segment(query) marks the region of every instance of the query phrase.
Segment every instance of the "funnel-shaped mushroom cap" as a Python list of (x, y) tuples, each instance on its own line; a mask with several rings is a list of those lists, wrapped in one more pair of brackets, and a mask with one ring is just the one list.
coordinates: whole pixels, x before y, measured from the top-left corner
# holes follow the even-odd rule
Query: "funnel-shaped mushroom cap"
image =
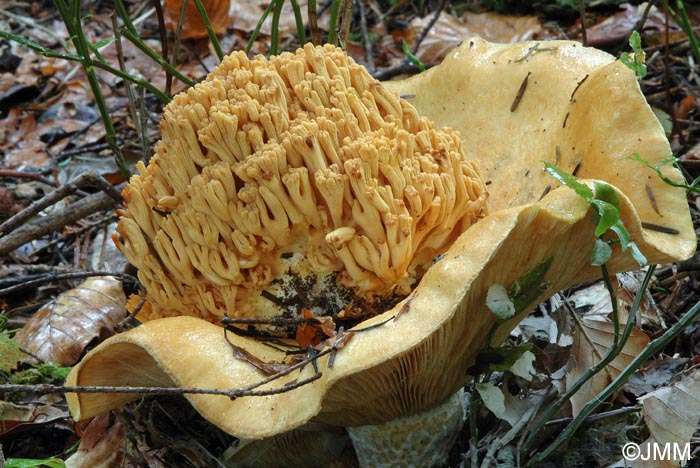
[(465, 162), (458, 133), (448, 129), (437, 129), (404, 100), (389, 92), (341, 50), (331, 46), (311, 46), (271, 58), (248, 59), (243, 52), (232, 53), (202, 82), (178, 96), (166, 107), (160, 128), (163, 135), (147, 168), (141, 163), (124, 194), (126, 207), (119, 225), (121, 250), (139, 270), (139, 278), (147, 290), (149, 307), (140, 319), (193, 314), (217, 322), (223, 316), (272, 317), (300, 313), (301, 306), (332, 316), (359, 296), (364, 302), (385, 302), (389, 296), (404, 297), (436, 255), (443, 252), (476, 218), (484, 215), (487, 192), (474, 162)]
[[(602, 179), (614, 186), (621, 200), (621, 218), (637, 245), (652, 263), (688, 258), (694, 252), (696, 243), (684, 191), (661, 183), (652, 171), (626, 157), (636, 152), (653, 164), (671, 154), (662, 129), (642, 96), (633, 73), (610, 56), (573, 42), (527, 43), (503, 46), (472, 39), (455, 50), (441, 65), (414, 78), (386, 86), (409, 97), (422, 114), (461, 131), (465, 153), (483, 168), (492, 204), (488, 214), (464, 232), (430, 268), (405, 300), (383, 313), (358, 325), (367, 331), (358, 332), (337, 354), (332, 368), (326, 355), (317, 361), (323, 377), (310, 384), (282, 394), (232, 400), (219, 396), (194, 395), (189, 399), (205, 417), (231, 434), (248, 438), (265, 437), (296, 427), (312, 418), (333, 425), (353, 426), (378, 423), (430, 408), (445, 400), (467, 381), (466, 373), (497, 319), (486, 307), (487, 290), (496, 283), (507, 287), (536, 266), (549, 263), (537, 293), (529, 296), (522, 309), (525, 314), (529, 306), (565, 287), (599, 276), (588, 260), (596, 238), (587, 203), (567, 187), (555, 188), (539, 200), (546, 186), (557, 184), (543, 173), (542, 159), (588, 179)], [(81, 385), (159, 383), (190, 387), (239, 388), (262, 378), (248, 363), (234, 358), (219, 327), (195, 318), (179, 317), (153, 321), (98, 345), (71, 373), (68, 383)], [(72, 413), (80, 420), (126, 401), (111, 395), (68, 395)], [(235, 343), (263, 360), (284, 360), (282, 352), (247, 338), (232, 337)], [(608, 269), (618, 271), (637, 267), (630, 254), (616, 247)], [(673, 234), (643, 229), (641, 221), (667, 226)], [(506, 336), (516, 318), (498, 329), (497, 338)], [(668, 167), (664, 174), (675, 180), (682, 180), (678, 172)], [(300, 379), (312, 375), (308, 365), (301, 374), (284, 377)]]

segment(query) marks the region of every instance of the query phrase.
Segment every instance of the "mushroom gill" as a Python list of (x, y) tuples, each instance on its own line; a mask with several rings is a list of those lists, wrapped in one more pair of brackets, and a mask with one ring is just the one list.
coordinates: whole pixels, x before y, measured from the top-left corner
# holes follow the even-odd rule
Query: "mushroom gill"
[(117, 244), (138, 271), (139, 278), (146, 289), (148, 305), (140, 320), (191, 314), (217, 323), (222, 316), (267, 318), (300, 313), (303, 307), (318, 315), (335, 315), (356, 302), (371, 309), (373, 304), (393, 305), (410, 291), (432, 261), (478, 218), (485, 215), (487, 193), (476, 164), (464, 158), (459, 134), (448, 128), (437, 130), (431, 121), (420, 116), (408, 102), (391, 93), (337, 47), (315, 47), (309, 44), (295, 53), (284, 53), (276, 57), (248, 59), (243, 52), (232, 53), (202, 82), (178, 96), (166, 107), (160, 128), (162, 137), (147, 168), (142, 162), (124, 193), (126, 209), (122, 211)]

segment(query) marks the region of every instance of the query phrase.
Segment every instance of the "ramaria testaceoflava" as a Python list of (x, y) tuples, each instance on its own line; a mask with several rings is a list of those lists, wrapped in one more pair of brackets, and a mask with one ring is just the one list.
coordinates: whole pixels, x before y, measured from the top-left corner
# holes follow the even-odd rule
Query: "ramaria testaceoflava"
[(217, 324), (222, 316), (263, 318), (299, 316), (303, 307), (316, 315), (366, 317), (371, 310), (383, 310), (405, 297), (434, 259), (486, 211), (487, 193), (475, 163), (464, 159), (459, 134), (448, 128), (438, 129), (407, 102), (387, 90), (338, 48), (306, 46), (295, 54), (285, 53), (275, 57), (248, 59), (242, 51), (229, 55), (207, 79), (175, 98), (165, 110), (160, 128), (162, 137), (147, 168), (142, 162), (124, 193), (126, 209), (121, 212), (118, 245), (135, 267), (149, 297), (141, 320), (180, 315), (200, 316)]

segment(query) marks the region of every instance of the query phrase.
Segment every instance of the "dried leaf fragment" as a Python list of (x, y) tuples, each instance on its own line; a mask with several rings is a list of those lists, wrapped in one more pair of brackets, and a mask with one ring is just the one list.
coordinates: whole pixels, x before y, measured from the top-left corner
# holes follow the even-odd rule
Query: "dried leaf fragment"
[[(612, 322), (585, 317), (581, 320), (582, 328), (574, 336), (574, 343), (572, 347), (568, 371), (566, 378), (566, 384), (568, 388), (593, 366), (597, 364), (613, 345), (614, 335), (614, 327)], [(576, 394), (571, 398), (572, 410), (574, 416), (578, 414), (582, 407), (593, 397), (605, 388), (646, 346), (649, 342), (648, 336), (638, 329), (633, 327), (631, 336), (621, 351), (608, 366), (586, 382)], [(624, 325), (620, 323), (620, 334)], [(589, 343), (588, 339), (592, 342), (593, 346)]]

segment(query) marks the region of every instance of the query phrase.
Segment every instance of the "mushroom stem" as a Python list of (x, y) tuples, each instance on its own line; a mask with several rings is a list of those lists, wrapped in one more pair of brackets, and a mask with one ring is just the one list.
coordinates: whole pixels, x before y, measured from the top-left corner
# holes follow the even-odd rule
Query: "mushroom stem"
[(379, 425), (370, 425), (346, 428), (353, 443), (361, 467), (394, 466), (418, 466), (425, 467), (442, 466), (446, 461), (448, 455), (466, 418), (466, 401), (465, 392), (461, 389), (445, 402), (429, 410), (409, 416), (395, 419)]

